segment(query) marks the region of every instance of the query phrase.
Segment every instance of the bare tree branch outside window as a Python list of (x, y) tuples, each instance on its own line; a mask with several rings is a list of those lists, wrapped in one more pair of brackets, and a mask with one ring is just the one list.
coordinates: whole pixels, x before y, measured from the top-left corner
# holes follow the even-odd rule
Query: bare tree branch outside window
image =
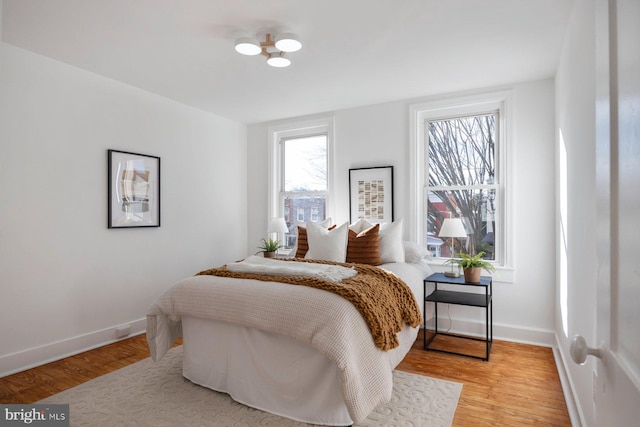
[(466, 242), (460, 242), (460, 246), (454, 249), (455, 253), (464, 252), (474, 254), (484, 250), (487, 259), (494, 259), (496, 182), (495, 170), (496, 152), (496, 113), (429, 121), (426, 125), (428, 137), (428, 201), (427, 216), (428, 232), (436, 236), (445, 217), (452, 216), (462, 218), (469, 236)]

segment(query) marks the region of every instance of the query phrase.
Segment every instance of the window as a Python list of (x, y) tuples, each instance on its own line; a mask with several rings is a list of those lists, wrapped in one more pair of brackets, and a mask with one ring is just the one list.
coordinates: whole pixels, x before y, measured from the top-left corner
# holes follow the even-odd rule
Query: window
[(287, 248), (295, 248), (297, 236), (297, 222), (321, 222), (328, 217), (330, 186), (330, 151), (331, 123), (327, 120), (270, 130), (271, 151), (272, 155), (270, 171), (271, 178), (270, 183), (270, 207), (271, 217), (284, 216), (290, 231), (285, 236), (284, 243)]
[[(280, 193), (280, 199), (285, 211), (297, 211), (297, 222), (305, 222), (309, 220), (316, 222), (324, 220), (326, 216), (326, 207), (328, 194), (327, 175), (327, 134), (309, 136), (282, 138), (279, 143), (282, 162), (282, 187)], [(291, 218), (285, 218), (291, 232), (285, 235), (285, 247), (294, 247), (297, 234), (297, 228)]]
[[(450, 217), (459, 217), (463, 219), (468, 238), (452, 240), (460, 245), (454, 248), (454, 254), (461, 252), (473, 254), (484, 252), (484, 259), (495, 260), (494, 248), (496, 201), (497, 188), (495, 161), (497, 135), (495, 126), (498, 119), (498, 111), (478, 115), (429, 120), (425, 121), (427, 177), (426, 196), (427, 234), (438, 236), (443, 219)], [(439, 255), (451, 256), (450, 244), (444, 247), (447, 253)]]
[[(508, 264), (508, 227), (506, 179), (506, 137), (508, 133), (506, 123), (508, 94), (503, 93), (496, 96), (476, 97), (447, 102), (419, 105), (411, 108), (415, 127), (414, 132), (416, 161), (413, 175), (416, 182), (414, 188), (418, 202), (414, 205), (418, 218), (415, 224), (418, 240), (427, 247), (434, 257), (447, 258), (461, 252), (473, 254), (484, 252), (484, 258), (494, 261), (500, 267)], [(451, 240), (438, 237), (443, 220), (449, 217), (462, 218), (468, 238), (453, 239), (455, 247), (451, 248)]]

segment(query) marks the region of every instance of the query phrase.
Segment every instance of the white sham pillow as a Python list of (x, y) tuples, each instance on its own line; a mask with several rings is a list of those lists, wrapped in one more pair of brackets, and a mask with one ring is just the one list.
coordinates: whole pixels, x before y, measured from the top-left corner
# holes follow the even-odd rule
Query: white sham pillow
[(310, 259), (325, 260), (339, 262), (345, 262), (347, 249), (349, 224), (347, 222), (331, 230), (326, 229), (321, 225), (311, 222), (307, 223), (307, 236), (309, 248), (304, 258)]
[[(300, 241), (298, 235), (296, 239), (296, 244), (290, 253), (293, 257), (297, 256), (304, 257), (305, 252), (301, 255), (298, 254), (300, 245), (299, 246)], [(303, 251), (308, 250), (308, 246), (306, 242), (306, 233), (307, 223), (299, 221), (297, 221), (297, 225), (296, 230), (298, 230), (300, 226), (305, 229), (305, 234), (304, 239), (305, 243), (303, 245)], [(331, 224), (332, 219), (330, 217), (319, 223), (321, 225), (327, 229)]]
[(390, 223), (382, 224), (379, 234), (379, 240), (381, 261), (382, 263), (405, 262), (405, 254), (403, 242), (403, 218)]
[(371, 224), (364, 219), (360, 217), (357, 221), (349, 226), (349, 229), (353, 231), (358, 234), (368, 229), (374, 225), (375, 224)]
[(415, 242), (409, 241), (403, 241), (403, 243), (405, 254), (405, 262), (412, 263), (417, 263), (421, 262), (424, 258), (431, 259), (432, 255), (426, 247)]
[[(328, 228), (332, 223), (332, 219), (330, 216), (323, 221), (318, 223), (315, 223), (324, 226), (322, 227)], [(300, 226), (307, 228), (307, 224), (310, 222), (307, 222), (297, 221), (297, 225)]]

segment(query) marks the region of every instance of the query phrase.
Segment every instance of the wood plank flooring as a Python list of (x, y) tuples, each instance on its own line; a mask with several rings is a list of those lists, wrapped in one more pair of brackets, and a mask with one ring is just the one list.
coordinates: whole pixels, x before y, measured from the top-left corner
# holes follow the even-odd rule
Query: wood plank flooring
[[(470, 358), (423, 350), (422, 332), (420, 333), (411, 351), (397, 368), (404, 371), (457, 382), (464, 384), (456, 413), (453, 422), (453, 427), (510, 426), (571, 426), (569, 416), (552, 350), (548, 348), (504, 341), (494, 340), (488, 362)], [(483, 356), (485, 351), (484, 343), (447, 337), (438, 336), (438, 347)]]
[[(543, 347), (494, 340), (489, 362), (423, 350), (422, 334), (420, 333), (410, 352), (399, 366), (400, 370), (463, 383), (463, 389), (453, 423), (453, 427), (478, 426), (571, 426), (559, 378), (551, 349)], [(32, 403), (54, 394), (148, 357), (149, 352), (144, 335), (141, 335), (12, 375), (0, 379), (0, 403)], [(441, 342), (442, 346), (451, 345), (462, 351), (482, 352), (473, 341), (451, 339), (451, 343)]]

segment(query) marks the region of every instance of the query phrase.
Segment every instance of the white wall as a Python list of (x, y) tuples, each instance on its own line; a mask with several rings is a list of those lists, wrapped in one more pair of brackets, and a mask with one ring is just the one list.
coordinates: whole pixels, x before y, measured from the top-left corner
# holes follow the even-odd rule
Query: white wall
[[(556, 309), (556, 330), (559, 350), (577, 401), (580, 423), (584, 425), (594, 425), (592, 404), (594, 359), (589, 357), (585, 366), (579, 366), (572, 362), (569, 353), (570, 341), (574, 335), (581, 334), (591, 344), (596, 342), (596, 280), (597, 274), (596, 243), (595, 142), (595, 22), (593, 0), (574, 2), (570, 23), (566, 35), (556, 76), (556, 112), (558, 153), (563, 144), (566, 150), (566, 190), (558, 186), (558, 197), (563, 190), (567, 195), (566, 235), (561, 225), (560, 210), (558, 214), (557, 231), (558, 247), (562, 249), (566, 238), (566, 280), (561, 275), (562, 270), (558, 263), (558, 295)], [(563, 304), (561, 296), (566, 291), (566, 304)], [(566, 331), (563, 322), (563, 316), (566, 320)]]
[[(495, 336), (550, 345), (553, 344), (555, 285), (554, 210), (554, 94), (553, 79), (513, 85), (514, 101), (513, 115), (514, 135), (511, 148), (513, 155), (513, 173), (511, 182), (513, 186), (514, 232), (514, 257), (516, 264), (515, 283), (496, 283), (494, 289)], [(388, 103), (337, 111), (330, 114), (335, 120), (335, 183), (336, 193), (334, 223), (349, 220), (348, 168), (394, 165), (394, 182), (395, 218), (410, 218), (409, 186), (410, 181), (409, 160), (409, 109), (411, 104), (430, 100), (421, 99)], [(263, 235), (267, 217), (267, 148), (269, 127), (288, 121), (250, 125), (248, 131), (249, 196), (248, 209), (248, 246), (255, 246)], [(452, 316), (478, 323), (484, 319), (484, 313), (479, 310), (451, 306)], [(407, 225), (405, 229), (405, 238), (410, 239)], [(466, 326), (459, 323), (453, 328)], [(535, 263), (526, 262), (533, 259)]]
[[(246, 126), (169, 100), (3, 43), (0, 47), (0, 314), (0, 375), (115, 339), (114, 327), (131, 322), (135, 331), (143, 331), (146, 311), (155, 298), (178, 279), (246, 255), (246, 176)], [(107, 152), (109, 148), (161, 156), (161, 228), (107, 230)]]

